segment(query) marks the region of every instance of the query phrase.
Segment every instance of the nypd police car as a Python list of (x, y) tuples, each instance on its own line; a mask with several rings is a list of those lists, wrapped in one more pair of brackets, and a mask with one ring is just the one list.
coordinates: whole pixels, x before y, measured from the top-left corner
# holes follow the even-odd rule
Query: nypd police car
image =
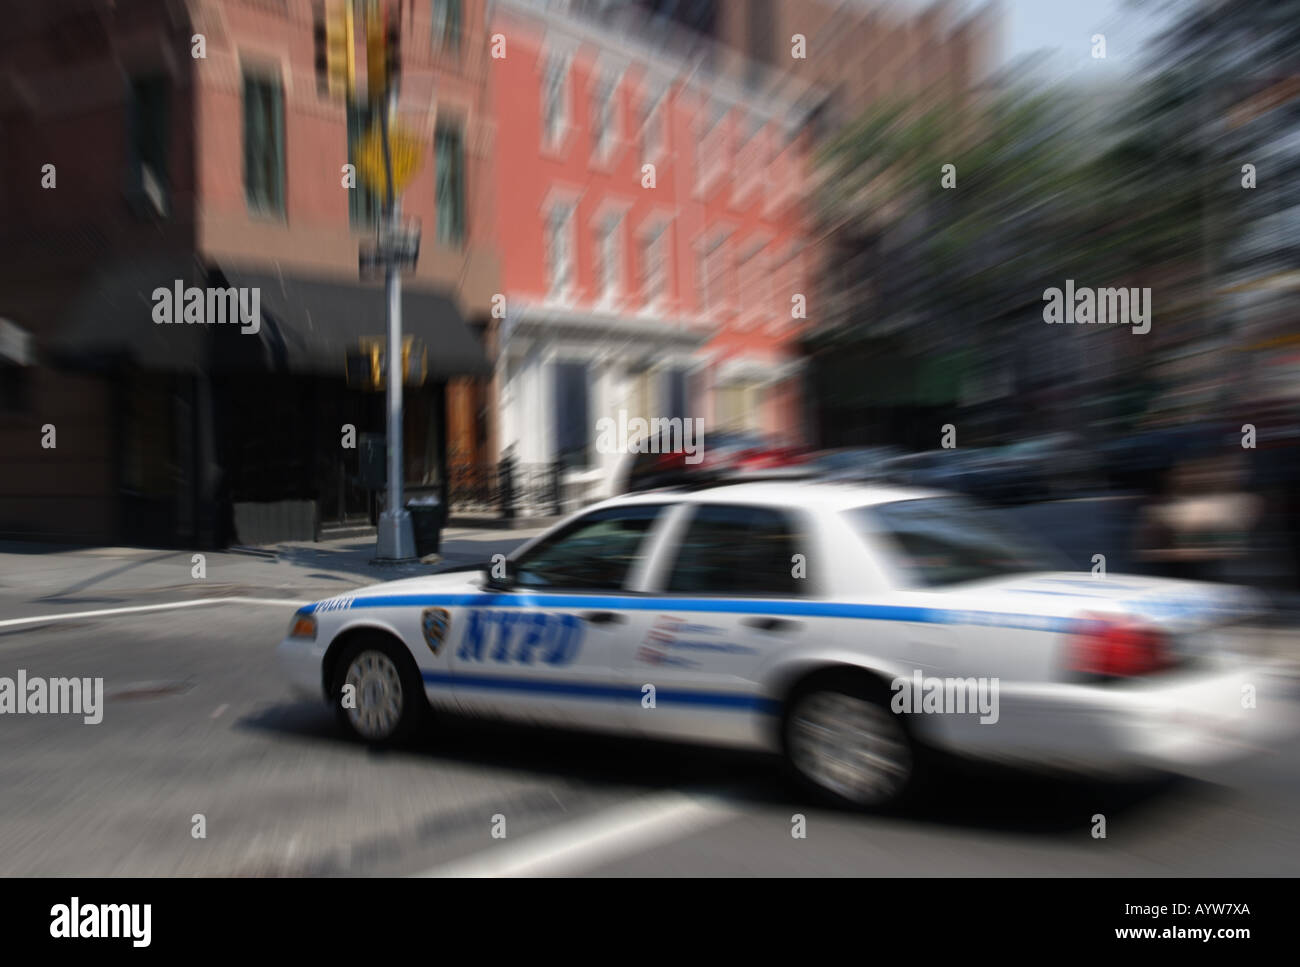
[[(933, 751), (1074, 771), (1110, 773), (1148, 767), (1169, 769), (1232, 756), (1247, 746), (1251, 712), (1242, 691), (1260, 683), (1236, 636), (1239, 623), (1252, 615), (1247, 592), (1229, 586), (1073, 571), (960, 496), (851, 482), (757, 481), (701, 488), (669, 488), (614, 498), (580, 512), (484, 570), (435, 574), (376, 585), (300, 608), (277, 652), (292, 684), (303, 693), (326, 697), (346, 727), (368, 743), (392, 743), (440, 712), (777, 752), (801, 779), (835, 800), (880, 807), (906, 798)], [(919, 686), (938, 682), (939, 699), (930, 703)], [(965, 709), (943, 700), (965, 691), (972, 697)]]

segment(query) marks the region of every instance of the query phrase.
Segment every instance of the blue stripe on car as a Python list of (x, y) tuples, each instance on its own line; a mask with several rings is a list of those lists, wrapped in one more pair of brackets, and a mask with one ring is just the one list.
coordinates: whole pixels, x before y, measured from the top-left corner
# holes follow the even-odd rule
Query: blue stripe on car
[[(431, 685), (450, 685), (461, 688), (540, 693), (572, 698), (640, 701), (642, 696), (641, 686), (606, 685), (580, 682), (528, 679), (500, 676), (467, 675), (428, 671), (423, 671), (422, 675), (424, 682)], [(779, 710), (779, 703), (771, 699), (736, 693), (710, 692), (658, 689), (655, 694), (656, 703), (683, 704), (735, 710), (752, 710), (772, 715)]]
[[(1036, 615), (898, 606), (809, 601), (788, 601), (637, 596), (546, 594), (520, 592), (516, 593), (421, 594), (360, 596), (353, 599), (342, 610), (365, 608), (442, 606), (468, 606), (498, 608), (585, 608), (609, 610), (726, 613), (841, 618), (933, 624), (968, 624), (1067, 633), (1076, 628), (1074, 619)], [(300, 609), (299, 613), (311, 614), (321, 605), (317, 602)]]

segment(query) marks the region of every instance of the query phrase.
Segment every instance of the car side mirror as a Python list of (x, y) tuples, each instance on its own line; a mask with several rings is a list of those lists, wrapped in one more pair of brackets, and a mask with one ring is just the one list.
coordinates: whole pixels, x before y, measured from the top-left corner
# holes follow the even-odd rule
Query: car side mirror
[(517, 586), (517, 572), (514, 562), (508, 559), (498, 562), (487, 565), (484, 572), (485, 576), (484, 585), (488, 589), (500, 591), (511, 591)]

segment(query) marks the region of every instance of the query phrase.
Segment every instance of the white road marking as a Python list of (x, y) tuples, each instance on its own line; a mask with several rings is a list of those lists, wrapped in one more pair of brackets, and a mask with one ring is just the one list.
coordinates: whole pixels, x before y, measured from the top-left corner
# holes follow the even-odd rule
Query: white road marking
[(179, 609), (215, 604), (236, 603), (282, 607), (298, 607), (311, 602), (304, 600), (300, 601), (246, 597), (224, 597), (146, 605), (78, 612), (66, 612), (12, 619), (0, 620), (0, 627), (7, 627), (134, 613)]
[(416, 875), (422, 877), (483, 877), (555, 875), (596, 867), (622, 856), (642, 852), (660, 843), (678, 839), (731, 818), (738, 813), (720, 801), (676, 793), (666, 793), (637, 800), (551, 830), (526, 837), (516, 843), (507, 842), (464, 859), (439, 866)]
[(217, 718), (229, 707), (228, 704), (223, 704), (214, 710), (210, 717), (214, 720)]

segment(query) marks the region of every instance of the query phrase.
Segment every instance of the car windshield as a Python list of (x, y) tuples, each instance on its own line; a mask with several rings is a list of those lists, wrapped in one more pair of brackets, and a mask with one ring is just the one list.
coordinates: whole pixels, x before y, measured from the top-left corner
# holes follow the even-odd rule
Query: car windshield
[(958, 497), (947, 496), (890, 502), (856, 508), (846, 513), (861, 536), (874, 535), (885, 542), (900, 567), (916, 585), (928, 587), (942, 587), (1018, 573), (1071, 569), (1071, 565), (1058, 551), (1044, 546), (1009, 523), (1004, 513)]

